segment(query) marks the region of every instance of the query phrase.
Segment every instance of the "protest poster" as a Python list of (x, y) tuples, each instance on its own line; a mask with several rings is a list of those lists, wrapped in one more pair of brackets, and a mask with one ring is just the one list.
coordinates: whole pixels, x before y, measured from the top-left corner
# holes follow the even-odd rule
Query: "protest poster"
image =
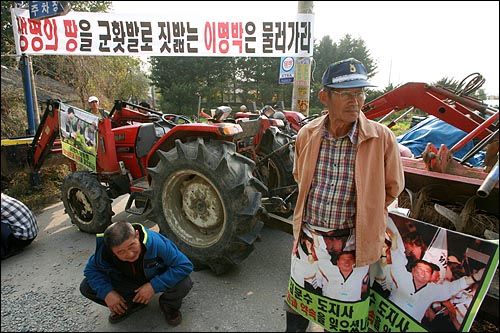
[[(446, 229), (399, 214), (391, 213), (386, 234), (386, 247), (379, 261), (370, 266), (369, 292), (366, 294), (365, 277), (361, 274), (355, 274), (357, 269), (361, 271), (364, 267), (355, 267), (336, 284), (337, 293), (326, 295), (327, 286), (335, 281), (333, 273), (336, 265), (332, 265), (333, 252), (329, 251), (330, 257), (325, 256), (323, 236), (314, 235), (308, 247), (304, 250), (299, 246), (297, 257), (302, 257), (306, 260), (292, 260), (291, 276), (286, 300), (289, 306), (305, 317), (330, 331), (365, 331), (369, 329), (379, 332), (462, 332), (469, 331), (488, 290), (498, 265), (498, 241), (491, 241)], [(345, 289), (345, 295), (341, 295), (343, 288), (350, 285), (354, 287)], [(345, 243), (343, 251), (349, 246)]]
[(83, 110), (61, 103), (60, 102), (59, 119), (59, 124), (62, 149), (62, 154), (67, 157), (90, 170), (96, 172), (96, 165), (98, 134), (97, 126), (99, 117)]
[(94, 12), (81, 12), (71, 11), (65, 15), (37, 20), (30, 18), (29, 10), (18, 8), (11, 8), (12, 24), (17, 54), (36, 55), (48, 54), (55, 55), (153, 56), (236, 56), (259, 57), (295, 56), (306, 57), (312, 56), (314, 45), (314, 14), (298, 14), (294, 17), (280, 17), (273, 12), (271, 19), (238, 16), (227, 19), (225, 15), (214, 17), (169, 17), (168, 13), (154, 14), (144, 16)]

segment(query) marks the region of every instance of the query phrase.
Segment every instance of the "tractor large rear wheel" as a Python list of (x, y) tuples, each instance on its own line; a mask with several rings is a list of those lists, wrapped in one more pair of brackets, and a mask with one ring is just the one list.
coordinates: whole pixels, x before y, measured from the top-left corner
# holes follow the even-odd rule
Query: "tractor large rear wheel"
[(85, 171), (77, 171), (66, 176), (61, 187), (61, 191), (62, 199), (65, 209), (71, 220), (82, 232), (94, 234), (103, 232), (111, 222), (112, 213), (111, 201), (104, 186), (99, 181), (97, 176)]
[(200, 138), (196, 141), (183, 143), (177, 139), (175, 148), (169, 151), (157, 151), (160, 159), (157, 166), (147, 169), (152, 178), (152, 194), (153, 208), (161, 233), (176, 243), (180, 250), (190, 258), (197, 269), (209, 267), (215, 274), (220, 274), (243, 261), (253, 250), (263, 224), (257, 217), (260, 207), (261, 191), (265, 191), (266, 187), (251, 174), (254, 166), (253, 161), (235, 152), (235, 144), (222, 141), (205, 141)]

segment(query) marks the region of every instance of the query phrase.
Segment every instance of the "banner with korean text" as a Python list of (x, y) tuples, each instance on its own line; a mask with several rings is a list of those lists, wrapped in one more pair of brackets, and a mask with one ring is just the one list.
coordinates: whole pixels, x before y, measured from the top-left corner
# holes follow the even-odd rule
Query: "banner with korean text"
[(40, 20), (32, 20), (27, 9), (11, 8), (12, 22), (17, 54), (36, 55), (93, 55), (116, 56), (240, 56), (254, 57), (313, 56), (313, 14), (298, 14), (293, 18), (283, 18), (273, 14), (273, 20), (253, 19), (223, 19), (169, 17), (167, 13), (157, 17), (153, 14), (143, 17), (137, 15), (87, 12), (70, 12), (66, 15)]

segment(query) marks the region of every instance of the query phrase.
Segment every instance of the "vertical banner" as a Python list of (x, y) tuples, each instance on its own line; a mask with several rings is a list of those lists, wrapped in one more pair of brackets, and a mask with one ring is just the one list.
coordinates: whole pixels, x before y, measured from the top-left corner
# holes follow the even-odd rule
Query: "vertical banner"
[(292, 101), (292, 111), (298, 111), (306, 115), (307, 115), (309, 110), (310, 90), (310, 73), (311, 61), (309, 57), (298, 57), (296, 59), (295, 68), (294, 85)]
[(62, 153), (67, 157), (92, 171), (96, 172), (96, 164), (98, 135), (97, 126), (99, 118), (95, 115), (72, 106), (60, 102), (59, 119), (59, 124), (62, 147)]

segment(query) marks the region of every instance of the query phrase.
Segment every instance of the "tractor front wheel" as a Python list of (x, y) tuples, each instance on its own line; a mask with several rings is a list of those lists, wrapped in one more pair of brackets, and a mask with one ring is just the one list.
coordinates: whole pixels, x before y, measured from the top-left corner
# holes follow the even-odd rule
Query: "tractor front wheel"
[(105, 188), (99, 181), (97, 176), (85, 171), (77, 171), (66, 176), (61, 187), (62, 200), (65, 208), (65, 211), (69, 216), (71, 220), (82, 232), (94, 234), (104, 232), (107, 226), (111, 224), (112, 211), (111, 202)]

